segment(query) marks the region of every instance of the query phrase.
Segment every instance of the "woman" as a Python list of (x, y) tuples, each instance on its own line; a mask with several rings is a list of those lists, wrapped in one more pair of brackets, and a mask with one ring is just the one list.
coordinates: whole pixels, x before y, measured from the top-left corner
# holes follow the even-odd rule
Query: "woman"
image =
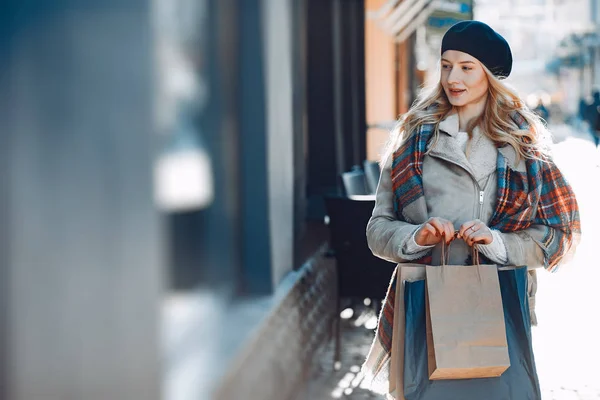
[[(451, 27), (442, 39), (440, 81), (433, 87), (423, 91), (413, 106), (401, 119), (385, 154), (373, 213), (367, 227), (367, 238), (370, 249), (376, 256), (397, 263), (439, 264), (441, 241), (453, 241), (449, 264), (470, 265), (469, 248), (475, 244), (479, 252), (493, 264), (527, 266), (530, 270), (530, 308), (535, 290), (535, 268), (542, 267), (553, 272), (567, 254), (573, 251), (578, 240), (580, 229), (577, 203), (573, 193), (548, 154), (549, 135), (541, 121), (502, 80), (511, 73), (512, 55), (507, 41), (483, 22), (463, 21)], [(387, 296), (375, 340), (363, 369), (375, 391), (386, 393), (393, 322), (393, 304)], [(395, 276), (387, 292), (394, 292)]]

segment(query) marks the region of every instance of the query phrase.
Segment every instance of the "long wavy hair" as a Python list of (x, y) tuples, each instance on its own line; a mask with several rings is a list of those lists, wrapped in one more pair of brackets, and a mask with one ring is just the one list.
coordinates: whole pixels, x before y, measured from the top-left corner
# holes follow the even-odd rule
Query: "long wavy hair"
[[(483, 113), (477, 118), (469, 123), (467, 130), (470, 135), (475, 127), (479, 126), (482, 132), (499, 147), (510, 145), (516, 152), (518, 159), (537, 159), (546, 160), (550, 155), (549, 146), (551, 142), (551, 136), (541, 118), (530, 110), (514, 89), (509, 86), (506, 82), (495, 77), (485, 66), (481, 64), (488, 78), (488, 95)], [(451, 105), (441, 83), (441, 78), (436, 83), (423, 88), (408, 112), (401, 117), (392, 131), (384, 150), (382, 161), (386, 159), (401, 146), (403, 142), (418, 130), (421, 125), (430, 124), (435, 127), (431, 143), (435, 143), (439, 136), (439, 124), (448, 115), (456, 111), (455, 107)], [(510, 115), (515, 112), (519, 113), (526, 122), (527, 129), (521, 129)]]

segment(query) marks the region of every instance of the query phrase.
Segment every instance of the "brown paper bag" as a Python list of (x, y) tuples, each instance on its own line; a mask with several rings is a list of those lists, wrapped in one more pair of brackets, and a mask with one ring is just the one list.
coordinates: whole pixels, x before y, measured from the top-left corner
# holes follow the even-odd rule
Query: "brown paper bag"
[(429, 362), (429, 374), (431, 380), (448, 379), (463, 379), (493, 377), (499, 376), (510, 366), (503, 310), (497, 266), (491, 265), (457, 266), (426, 266), (427, 339)]
[(394, 308), (394, 324), (392, 336), (392, 344), (390, 365), (389, 386), (389, 392), (392, 397), (397, 400), (405, 400), (403, 389), (404, 387), (404, 348), (405, 326), (404, 286), (405, 282), (410, 281), (425, 280), (425, 266), (420, 264), (399, 264), (396, 271), (397, 275)]

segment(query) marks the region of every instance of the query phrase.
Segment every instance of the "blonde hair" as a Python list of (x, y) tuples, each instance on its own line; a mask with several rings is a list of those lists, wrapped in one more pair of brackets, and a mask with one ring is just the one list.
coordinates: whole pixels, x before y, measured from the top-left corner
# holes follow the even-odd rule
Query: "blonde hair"
[[(488, 95), (485, 108), (481, 116), (469, 123), (467, 130), (470, 134), (475, 127), (479, 126), (482, 132), (499, 147), (509, 145), (514, 149), (518, 159), (539, 159), (544, 160), (549, 157), (550, 134), (540, 117), (530, 110), (514, 89), (492, 74), (485, 66), (481, 64), (488, 78)], [(408, 112), (401, 117), (393, 130), (383, 153), (383, 161), (389, 157), (421, 126), (426, 124), (435, 125), (432, 140), (434, 144), (439, 136), (439, 124), (448, 115), (457, 109), (449, 103), (440, 79), (435, 84), (423, 88)], [(511, 116), (517, 112), (523, 119), (527, 128), (522, 130)]]

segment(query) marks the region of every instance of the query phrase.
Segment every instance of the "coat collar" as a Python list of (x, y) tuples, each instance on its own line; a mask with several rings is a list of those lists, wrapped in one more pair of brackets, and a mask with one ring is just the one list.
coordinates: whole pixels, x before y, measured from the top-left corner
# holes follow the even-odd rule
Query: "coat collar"
[(437, 141), (432, 146), (430, 150), (430, 155), (444, 159), (458, 165), (467, 171), (478, 181), (484, 179), (496, 170), (497, 166), (497, 156), (498, 150), (493, 142), (477, 126), (473, 131), (473, 137), (471, 141), (469, 155), (466, 155), (458, 138), (459, 134), (459, 121), (457, 112), (447, 116), (439, 125), (439, 129), (440, 133)]
[(439, 130), (446, 133), (454, 138), (459, 130), (459, 122), (458, 113), (455, 112), (446, 116), (445, 119), (440, 122), (439, 126)]

